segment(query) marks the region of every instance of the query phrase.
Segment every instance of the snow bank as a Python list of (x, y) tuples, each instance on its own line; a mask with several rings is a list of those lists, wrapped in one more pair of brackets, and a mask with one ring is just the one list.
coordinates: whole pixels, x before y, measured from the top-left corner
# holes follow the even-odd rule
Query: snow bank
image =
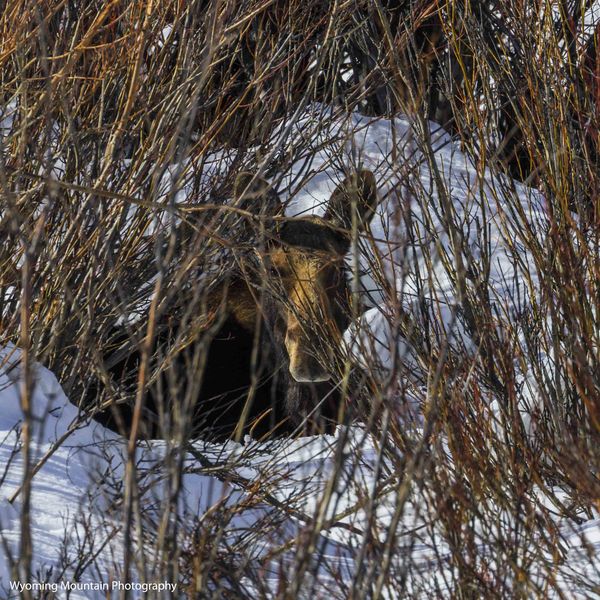
[[(369, 231), (348, 261), (351, 270), (358, 259), (360, 281), (369, 310), (346, 332), (346, 342), (356, 361), (388, 369), (397, 353), (419, 384), (420, 357), (408, 341), (396, 332), (396, 303), (420, 326), (429, 320), (440, 343), (446, 339), (457, 352), (477, 352), (465, 323), (454, 275), (462, 262), (467, 272), (487, 270), (490, 298), (498, 315), (519, 322), (538, 301), (536, 266), (521, 241), (525, 231), (543, 241), (549, 225), (544, 200), (539, 193), (475, 165), (443, 131), (432, 123), (420, 135), (408, 119), (374, 120), (357, 114), (335, 118), (326, 107), (313, 106), (288, 135), (277, 132), (273, 146), (305, 145), (304, 157), (271, 181), (287, 204), (287, 215), (322, 214), (344, 170), (361, 166), (375, 172), (382, 201)], [(403, 563), (392, 566), (400, 572), (410, 563), (409, 588), (417, 595), (434, 595), (450, 572), (449, 551), (440, 534), (435, 507), (423, 496), (411, 496), (400, 505), (402, 490), (388, 471), (389, 488), (378, 490), (378, 501), (371, 507), (369, 500), (381, 482), (380, 469), (387, 470), (376, 443), (359, 428), (338, 431), (336, 436), (275, 443), (214, 446), (198, 442), (194, 454), (185, 455), (182, 488), (175, 502), (182, 544), (187, 543), (190, 524), (208, 521), (213, 513), (228, 507), (226, 542), (244, 547), (248, 561), (260, 561), (277, 549), (277, 558), (263, 565), (267, 584), (276, 590), (281, 569), (291, 568), (303, 531), (317, 519), (324, 525), (316, 546), (320, 591), (329, 583), (353, 580), (356, 557), (368, 552), (374, 536), (384, 544), (390, 525), (398, 518), (397, 538)], [(125, 552), (133, 552), (133, 579), (152, 580), (152, 543), (135, 539), (133, 551), (124, 549), (122, 499), (126, 444), (120, 437), (83, 418), (65, 396), (54, 376), (40, 365), (34, 365), (32, 464), (40, 467), (33, 478), (31, 501), (32, 581), (75, 580), (86, 583), (120, 579)], [(11, 557), (17, 557), (20, 549), (23, 471), (20, 351), (6, 346), (0, 355), (0, 543), (0, 594), (10, 595)], [(136, 454), (145, 532), (151, 541), (156, 525), (170, 511), (171, 485), (167, 466), (179, 450), (168, 442), (141, 443)], [(557, 579), (571, 592), (575, 577), (598, 578), (585, 551), (600, 552), (600, 519), (588, 519), (578, 526), (554, 516), (565, 548), (555, 565)], [(189, 199), (192, 188), (186, 164), (166, 169), (158, 191), (166, 207)], [(494, 556), (499, 548), (489, 545), (494, 536), (480, 524), (475, 524), (474, 540), (483, 555)], [(228, 169), (228, 158), (217, 154), (207, 160), (206, 179)], [(534, 402), (536, 391), (523, 371), (523, 403)], [(263, 525), (277, 514), (279, 528), (262, 537)], [(490, 505), (486, 510), (498, 513), (498, 528), (511, 519)], [(73, 592), (70, 598), (94, 598), (90, 592)], [(237, 476), (225, 482), (215, 472), (220, 470)], [(173, 211), (154, 215), (159, 222)], [(448, 226), (449, 212), (457, 229)]]
[[(492, 171), (483, 164), (476, 164), (442, 128), (431, 122), (423, 124), (401, 117), (391, 120), (369, 118), (356, 113), (338, 117), (322, 106), (313, 106), (289, 134), (289, 145), (305, 144), (304, 158), (293, 163), (288, 171), (274, 182), (284, 199), (288, 198), (287, 215), (322, 214), (336, 185), (354, 168), (367, 168), (375, 174), (381, 202), (369, 230), (348, 258), (348, 266), (358, 278), (368, 310), (345, 333), (345, 343), (356, 362), (373, 370), (388, 371), (400, 362), (417, 383), (427, 381), (429, 356), (419, 358), (419, 350), (400, 333), (399, 323), (407, 316), (414, 331), (427, 331), (427, 340), (438, 351), (443, 348), (463, 359), (475, 356), (479, 350), (461, 297), (482, 298), (477, 289), (483, 281), (493, 320), (485, 326), (497, 328), (500, 339), (513, 339), (525, 348), (524, 336), (531, 333), (531, 323), (540, 317), (539, 267), (528, 249), (531, 239), (543, 249), (551, 225), (545, 199), (539, 192)], [(533, 433), (535, 429), (531, 414), (541, 411), (539, 391), (525, 361), (515, 359), (516, 389), (526, 431)], [(554, 349), (545, 347), (545, 323), (536, 339), (540, 344), (539, 362), (552, 366)]]
[[(197, 442), (195, 450), (207, 463), (201, 466), (195, 458), (187, 454), (178, 510), (182, 525), (182, 543), (186, 543), (185, 524), (203, 522), (217, 509), (227, 506), (233, 516), (227, 524), (225, 538), (231, 546), (235, 541), (246, 548), (245, 559), (258, 561), (280, 548), (276, 558), (264, 565), (265, 583), (275, 592), (283, 565), (292, 568), (296, 545), (286, 546), (290, 540), (300, 540), (307, 525), (320, 518), (323, 525), (315, 550), (319, 576), (314, 583), (317, 595), (338, 580), (351, 581), (355, 574), (355, 562), (364, 544), (372, 544), (371, 535), (377, 535), (383, 544), (398, 505), (401, 489), (392, 485), (381, 491), (371, 516), (367, 500), (382, 480), (380, 469), (387, 470), (372, 439), (359, 428), (338, 431), (337, 435), (282, 442), (213, 445)], [(124, 554), (120, 504), (125, 450), (124, 440), (93, 422), (81, 421), (78, 410), (68, 402), (53, 374), (39, 365), (34, 365), (32, 465), (47, 457), (33, 479), (31, 500), (32, 582), (95, 584), (121, 580)], [(11, 588), (10, 556), (17, 557), (20, 548), (22, 495), (11, 501), (22, 482), (23, 466), (19, 443), (23, 417), (19, 401), (22, 382), (19, 350), (9, 346), (1, 352), (0, 391), (0, 505), (0, 591), (3, 597), (19, 597)], [(409, 587), (418, 596), (444, 588), (444, 578), (450, 574), (449, 551), (436, 530), (435, 509), (424, 497), (411, 495), (403, 508), (397, 532), (403, 565), (391, 565), (398, 570), (410, 559)], [(139, 444), (137, 460), (147, 539), (144, 546), (146, 574), (140, 576), (140, 564), (134, 562), (132, 581), (152, 583), (152, 528), (161, 519), (169, 492), (166, 470), (167, 441)], [(562, 535), (563, 555), (556, 565), (558, 579), (573, 594), (572, 580), (583, 576), (588, 584), (597, 576), (587, 552), (600, 552), (600, 518), (590, 519), (577, 526), (555, 518)], [(233, 466), (238, 479), (225, 484), (214, 474), (202, 474), (206, 464)], [(476, 525), (475, 539), (481, 544), (481, 555), (495, 556), (499, 549), (489, 546), (490, 532)], [(70, 598), (106, 598), (106, 592), (73, 589)], [(277, 531), (261, 527), (276, 514), (281, 518)], [(498, 510), (498, 527), (511, 518)], [(139, 542), (134, 540), (133, 557), (141, 556)], [(265, 492), (256, 497), (256, 481)], [(144, 597), (140, 590), (132, 597)], [(58, 597), (67, 597), (59, 588)], [(180, 597), (180, 587), (172, 596)]]

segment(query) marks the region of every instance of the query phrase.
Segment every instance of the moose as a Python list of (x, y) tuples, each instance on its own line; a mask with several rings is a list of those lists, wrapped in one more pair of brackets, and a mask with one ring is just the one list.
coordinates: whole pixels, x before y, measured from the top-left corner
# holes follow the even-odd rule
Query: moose
[[(227, 439), (245, 433), (260, 437), (288, 435), (294, 432), (328, 432), (336, 424), (340, 401), (339, 383), (332, 371), (343, 334), (349, 324), (352, 301), (344, 261), (352, 240), (353, 229), (364, 228), (373, 216), (378, 200), (374, 175), (370, 171), (360, 170), (347, 177), (334, 191), (323, 216), (283, 217), (283, 202), (267, 181), (248, 172), (238, 174), (234, 186), (235, 204), (254, 214), (261, 214), (264, 242), (255, 246), (236, 273), (231, 273), (207, 296), (207, 312), (216, 315), (211, 331), (202, 337), (207, 348), (201, 381), (186, 381), (186, 385), (193, 388), (193, 432), (207, 439)], [(133, 384), (136, 380), (141, 351), (133, 350), (127, 358), (109, 367), (113, 378)], [(158, 420), (159, 396), (168, 386), (164, 383), (147, 390), (144, 421), (148, 436), (161, 435), (147, 423)], [(181, 351), (170, 363), (180, 380), (190, 379), (189, 363)], [(157, 328), (156, 349), (169, 347), (173, 325)], [(122, 405), (116, 418), (113, 406), (109, 424), (130, 422)]]

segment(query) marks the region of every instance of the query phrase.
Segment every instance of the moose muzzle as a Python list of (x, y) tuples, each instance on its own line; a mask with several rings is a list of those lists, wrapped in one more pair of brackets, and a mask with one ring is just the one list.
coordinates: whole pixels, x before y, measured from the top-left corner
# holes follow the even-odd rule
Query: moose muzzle
[(331, 376), (312, 351), (310, 344), (305, 333), (299, 325), (288, 327), (285, 339), (285, 344), (289, 359), (289, 370), (291, 375), (294, 380), (300, 383), (312, 383), (323, 382), (329, 380)]

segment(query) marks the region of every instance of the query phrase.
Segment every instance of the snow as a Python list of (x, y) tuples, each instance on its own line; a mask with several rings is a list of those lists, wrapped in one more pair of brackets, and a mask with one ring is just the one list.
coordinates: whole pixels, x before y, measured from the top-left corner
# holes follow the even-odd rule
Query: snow
[[(351, 271), (359, 263), (358, 277), (369, 309), (345, 334), (348, 351), (359, 364), (378, 365), (384, 374), (398, 355), (417, 388), (427, 379), (417, 350), (396, 331), (399, 306), (421, 328), (427, 319), (439, 339), (448, 341), (452, 351), (474, 356), (478, 348), (464, 321), (454, 275), (460, 262), (478, 271), (488, 264), (489, 297), (499, 316), (517, 324), (538, 302), (536, 266), (522, 242), (523, 231), (533, 231), (542, 244), (549, 225), (544, 198), (537, 192), (475, 164), (445, 132), (431, 122), (422, 126), (408, 119), (371, 119), (357, 114), (339, 116), (316, 104), (290, 130), (283, 128), (275, 134), (271, 147), (287, 152), (300, 142), (306, 146), (305, 157), (271, 180), (286, 204), (287, 215), (323, 214), (331, 194), (351, 165), (371, 169), (376, 176), (381, 203), (369, 229), (347, 260)], [(323, 525), (315, 543), (320, 558), (318, 588), (324, 591), (328, 583), (353, 580), (357, 555), (370, 552), (372, 537), (384, 545), (395, 517), (404, 563), (390, 566), (398, 571), (411, 564), (408, 587), (416, 596), (434, 595), (445, 588), (453, 568), (436, 519), (438, 508), (422, 489), (406, 496), (377, 442), (357, 426), (326, 436), (282, 442), (212, 445), (197, 441), (194, 452), (184, 456), (184, 473), (175, 510), (181, 544), (189, 543), (192, 524), (209, 523), (212, 515), (228, 513), (225, 543), (243, 548), (248, 559), (263, 564), (267, 588), (276, 590), (280, 569), (292, 569), (299, 540), (315, 521)], [(54, 375), (40, 365), (33, 365), (31, 465), (40, 465), (33, 479), (31, 499), (32, 581), (109, 582), (124, 577), (123, 484), (127, 454), (126, 441), (92, 421), (86, 421), (65, 396)], [(20, 350), (8, 345), (0, 354), (0, 564), (0, 595), (10, 595), (11, 557), (20, 553), (23, 464), (21, 391), (24, 377)], [(172, 484), (167, 467), (180, 450), (169, 440), (140, 444), (135, 452), (144, 530), (150, 533), (171, 510)], [(555, 514), (552, 519), (560, 529), (564, 550), (561, 560), (544, 556), (555, 567), (557, 579), (569, 593), (577, 576), (600, 585), (599, 573), (591, 568), (600, 550), (600, 518), (596, 514), (577, 525)], [(482, 499), (482, 513), (497, 514), (497, 525), (491, 532), (487, 523), (474, 523), (473, 540), (483, 560), (504, 560), (488, 540), (501, 537), (515, 518)], [(166, 168), (157, 192), (158, 201), (168, 207), (188, 201), (192, 186), (188, 163)], [(135, 537), (131, 581), (148, 582), (157, 578), (150, 546)], [(520, 404), (527, 431), (538, 394), (532, 378), (518, 365)], [(203, 186), (230, 163), (229, 157), (217, 153), (207, 159)], [(416, 443), (422, 435), (422, 418), (406, 423)], [(107, 592), (73, 591), (70, 598), (104, 598)], [(262, 538), (256, 536), (276, 514), (280, 525)], [(152, 226), (165, 225), (173, 210), (155, 213)], [(441, 208), (444, 203), (458, 229), (453, 232)], [(375, 265), (381, 265), (387, 282), (379, 281)], [(236, 476), (225, 481), (214, 473), (219, 470)], [(538, 511), (548, 500), (540, 491)], [(374, 490), (385, 484), (371, 506)], [(515, 198), (523, 212), (514, 215)], [(585, 546), (595, 553), (590, 561)], [(541, 358), (551, 364), (551, 354)]]
[[(346, 172), (363, 167), (375, 173), (381, 202), (370, 226), (348, 258), (349, 270), (358, 278), (368, 310), (347, 331), (344, 337), (348, 352), (359, 365), (378, 366), (383, 376), (400, 363), (418, 384), (428, 379), (427, 369), (422, 368), (417, 349), (399, 331), (399, 320), (407, 316), (415, 331), (430, 331), (430, 338), (462, 360), (476, 355), (479, 347), (470, 333), (461, 294), (478, 293), (471, 281), (487, 279), (486, 289), (500, 339), (517, 339), (521, 345), (533, 314), (541, 315), (538, 267), (524, 241), (531, 234), (543, 248), (550, 226), (545, 198), (538, 192), (474, 162), (444, 130), (433, 122), (422, 123), (402, 116), (392, 120), (368, 118), (357, 113), (337, 115), (323, 105), (313, 105), (279, 144), (303, 145), (302, 159), (293, 162), (273, 183), (286, 203), (286, 215), (324, 214), (331, 194)], [(535, 437), (535, 423), (529, 415), (542, 412), (541, 393), (521, 361), (515, 361), (517, 400), (527, 434)], [(555, 349), (542, 346), (539, 361), (551, 366)], [(463, 273), (463, 292), (455, 274)]]
[[(241, 479), (225, 485), (216, 475), (204, 475), (195, 457), (188, 455), (178, 511), (182, 523), (208, 519), (210, 514), (226, 505), (234, 514), (227, 526), (228, 541), (241, 540), (251, 529), (278, 512), (282, 520), (279, 529), (261, 540), (255, 538), (247, 551), (255, 561), (296, 538), (315, 517), (320, 518), (324, 528), (316, 543), (321, 557), (317, 586), (326, 586), (338, 574), (348, 581), (354, 575), (354, 561), (370, 527), (383, 544), (402, 491), (391, 484), (379, 496), (374, 521), (370, 521), (365, 500), (383, 480), (394, 481), (384, 466), (378, 475), (378, 445), (359, 427), (339, 430), (336, 435), (281, 442), (213, 445), (196, 442), (196, 451), (214, 465), (229, 465)], [(123, 439), (94, 422), (81, 421), (78, 410), (69, 403), (53, 375), (40, 365), (34, 365), (32, 465), (54, 449), (33, 478), (31, 499), (32, 581), (96, 583), (120, 580), (124, 555), (119, 486), (123, 476), (127, 445)], [(21, 495), (11, 502), (23, 479), (23, 462), (18, 440), (23, 418), (19, 400), (22, 383), (21, 353), (13, 347), (3, 349), (0, 379), (0, 464), (8, 465), (0, 486), (0, 583), (3, 597), (10, 597), (10, 555), (18, 556), (21, 533)], [(415, 590), (433, 590), (433, 580), (444, 589), (444, 573), (436, 553), (449, 551), (436, 531), (434, 507), (428, 505), (427, 497), (409, 496), (399, 522), (399, 542), (413, 563), (409, 586)], [(168, 490), (166, 471), (168, 441), (140, 444), (137, 460), (142, 503), (148, 524), (159, 520)], [(557, 571), (569, 591), (574, 575), (596, 579), (584, 546), (600, 552), (600, 518), (596, 516), (578, 525), (556, 518), (567, 553)], [(275, 591), (279, 576), (276, 558), (272, 568), (266, 570), (266, 585)], [(483, 546), (489, 532), (482, 529), (473, 535), (480, 540), (482, 556), (494, 556), (495, 548)], [(72, 591), (70, 598), (103, 598), (107, 592)], [(257, 495), (253, 484), (258, 481), (273, 497), (269, 500)], [(135, 564), (133, 580), (154, 582), (151, 574), (141, 579), (139, 562)], [(513, 517), (498, 512), (498, 532)], [(95, 553), (95, 559), (81, 565), (79, 556)], [(417, 537), (408, 534), (421, 531)]]
[[(57, 440), (65, 440), (46, 461), (34, 480), (31, 497), (31, 527), (35, 558), (33, 570), (43, 578), (46, 570), (57, 563), (61, 546), (65, 539), (85, 541), (84, 522), (87, 518), (93, 527), (101, 527), (103, 519), (93, 509), (95, 502), (85, 512), (80, 505), (85, 498), (94, 474), (106, 464), (100, 449), (110, 443), (111, 452), (118, 454), (121, 443), (115, 435), (94, 423), (71, 429), (79, 420), (78, 410), (68, 402), (54, 376), (40, 365), (34, 365), (35, 386), (32, 398), (31, 465), (37, 464), (54, 446)], [(1, 354), (2, 371), (0, 377), (0, 440), (0, 464), (6, 466), (0, 491), (0, 529), (7, 548), (0, 555), (0, 587), (6, 590), (10, 576), (8, 553), (19, 556), (21, 494), (12, 502), (13, 495), (19, 491), (23, 478), (23, 460), (18, 448), (22, 448), (21, 430), (23, 415), (20, 404), (20, 385), (22, 381), (19, 351), (12, 347), (6, 347)], [(109, 573), (113, 560), (122, 561), (121, 553), (116, 547), (114, 559), (107, 549), (98, 560), (100, 567)]]
[[(425, 136), (417, 132), (419, 126), (406, 118), (374, 119), (356, 113), (340, 119), (326, 115), (327, 131), (313, 130), (318, 117), (309, 114), (297, 124), (297, 129), (312, 137), (309, 169), (306, 160), (297, 161), (283, 177), (279, 186), (282, 196), (303, 174), (310, 173), (311, 178), (292, 198), (287, 207), (287, 215), (322, 214), (333, 191), (343, 175), (331, 162), (331, 156), (347, 156), (346, 170), (352, 164), (375, 172), (382, 202), (360, 249), (361, 283), (374, 299), (385, 300), (385, 295), (374, 272), (381, 262), (388, 279), (404, 307), (416, 316), (416, 303), (424, 297), (434, 301), (443, 311), (441, 321), (454, 331), (458, 325), (454, 308), (458, 302), (454, 273), (460, 258), (466, 267), (479, 267), (484, 258), (490, 260), (489, 287), (494, 300), (508, 310), (529, 304), (536, 280), (522, 290), (524, 271), (536, 273), (535, 265), (521, 243), (523, 221), (543, 240), (549, 227), (544, 198), (540, 193), (476, 165), (438, 125), (428, 122)], [(446, 196), (452, 219), (459, 227), (460, 257), (453, 252), (450, 229), (442, 205), (442, 196)], [(373, 311), (365, 316), (369, 326), (376, 327), (381, 319)], [(512, 206), (516, 198), (525, 211), (522, 216), (513, 215)], [(430, 137), (429, 149), (418, 139)], [(378, 310), (385, 314), (386, 306), (380, 305)], [(516, 269), (514, 255), (521, 259)], [(440, 181), (433, 181), (436, 170)], [(429, 163), (428, 150), (434, 166)]]

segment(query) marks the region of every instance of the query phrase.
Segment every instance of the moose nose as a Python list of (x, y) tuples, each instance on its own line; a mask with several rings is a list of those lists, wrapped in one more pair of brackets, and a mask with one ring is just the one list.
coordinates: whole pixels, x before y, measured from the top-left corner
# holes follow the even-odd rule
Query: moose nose
[(294, 365), (291, 361), (289, 370), (291, 375), (294, 380), (300, 383), (315, 383), (327, 381), (330, 379), (330, 375), (321, 368), (318, 364), (315, 369), (307, 368), (306, 365)]
[(330, 375), (312, 354), (308, 352), (308, 344), (304, 338), (303, 334), (293, 331), (288, 331), (285, 340), (285, 345), (288, 353), (289, 361), (289, 371), (293, 379), (300, 383), (314, 383), (326, 381), (330, 379)]

